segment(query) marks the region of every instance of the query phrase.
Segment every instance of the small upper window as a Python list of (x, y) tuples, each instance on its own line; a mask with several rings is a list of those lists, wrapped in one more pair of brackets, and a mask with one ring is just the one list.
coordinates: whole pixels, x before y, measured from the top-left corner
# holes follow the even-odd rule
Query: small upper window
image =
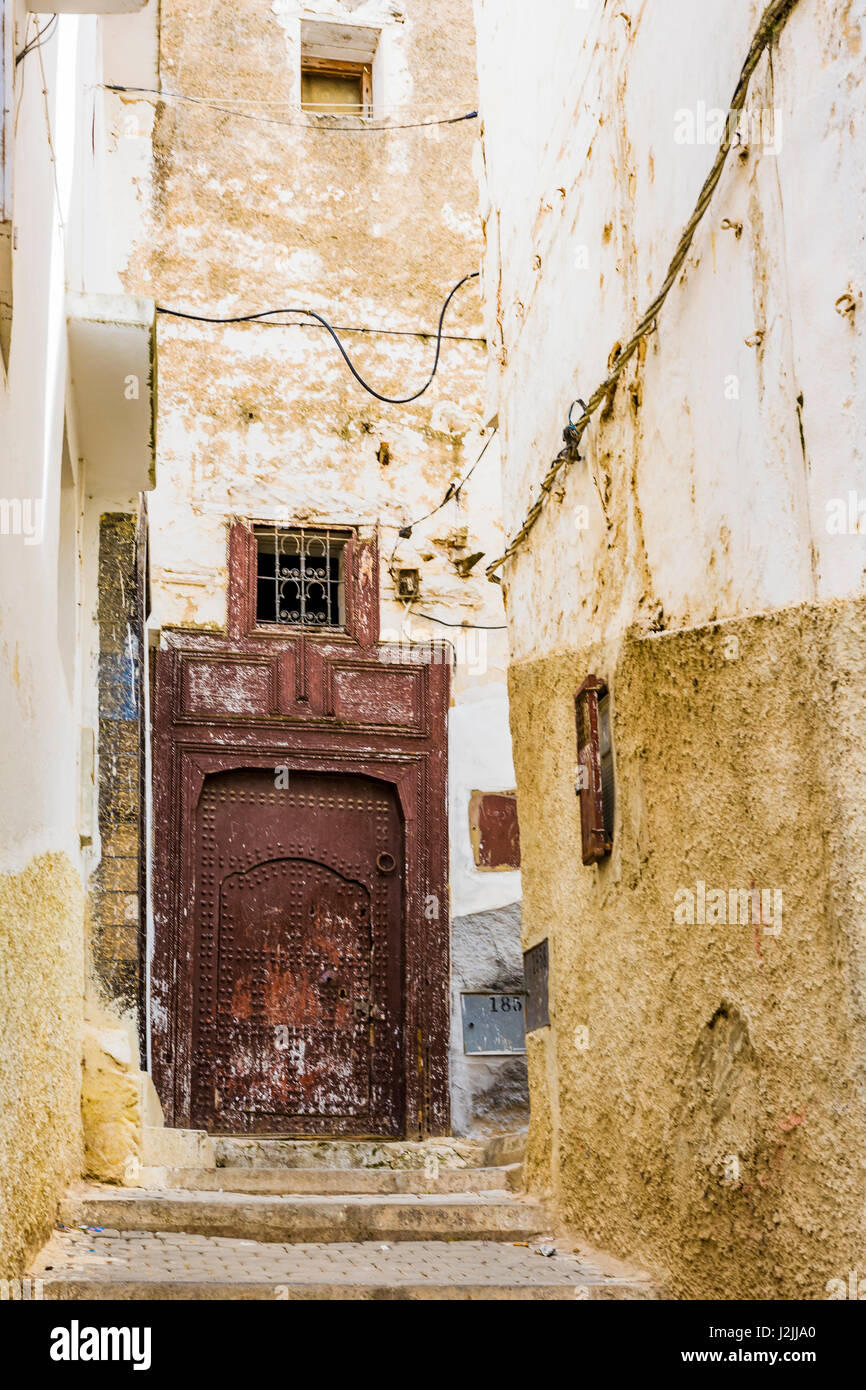
[(372, 74), (369, 66), (352, 63), (307, 59), (302, 67), (301, 102), (303, 110), (319, 114), (334, 114), (368, 116), (372, 114)]
[(310, 113), (351, 115), (367, 117), (374, 115), (373, 70), (380, 32), (369, 28), (316, 21), (303, 21), (301, 49), (301, 106)]
[(285, 529), (276, 527), (256, 527), (255, 532), (257, 552), (257, 623), (346, 630), (346, 583), (345, 566), (348, 536), (328, 530)]

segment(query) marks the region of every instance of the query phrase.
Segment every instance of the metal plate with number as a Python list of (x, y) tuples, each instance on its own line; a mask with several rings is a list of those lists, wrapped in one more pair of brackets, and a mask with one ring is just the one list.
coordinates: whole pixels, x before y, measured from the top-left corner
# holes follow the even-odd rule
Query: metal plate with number
[(522, 994), (465, 993), (461, 997), (464, 1049), (467, 1054), (505, 1055), (525, 1052), (524, 998)]

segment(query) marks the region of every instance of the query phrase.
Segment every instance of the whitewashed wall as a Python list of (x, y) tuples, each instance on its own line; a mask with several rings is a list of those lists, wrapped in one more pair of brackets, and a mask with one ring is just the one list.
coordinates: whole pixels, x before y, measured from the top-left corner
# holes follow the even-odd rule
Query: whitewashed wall
[[(9, 5), (6, 119), (11, 195), (7, 211), (12, 244), (12, 315), (8, 371), (0, 362), (0, 958), (0, 1005), (4, 1035), (0, 1079), (0, 1273), (14, 1275), (55, 1218), (57, 1198), (82, 1171), (82, 1034), (86, 986), (86, 882), (98, 854), (93, 754), (97, 721), (95, 617), (98, 517), (103, 509), (135, 510), (137, 495), (109, 496), (110, 486), (96, 489), (84, 455), (82, 425), (99, 428), (100, 402), (84, 422), (78, 394), (86, 383), (73, 370), (68, 322), (70, 292), (98, 296), (118, 287), (108, 271), (111, 205), (108, 199), (102, 119), (102, 23), (96, 16), (34, 16), (17, 0)], [(41, 28), (45, 42), (14, 63)]]
[[(866, 499), (866, 463), (862, 419), (866, 258), (861, 219), (866, 183), (863, 124), (839, 93), (854, 92), (862, 62), (864, 6), (800, 0), (770, 61), (765, 56), (753, 80), (747, 110), (749, 153), (735, 151), (647, 349), (640, 404), (641, 460), (629, 506), (614, 518), (616, 541), (641, 557), (614, 585), (598, 578), (610, 538), (593, 473), (603, 494), (611, 463), (596, 456), (597, 418), (584, 440), (589, 462), (577, 466), (537, 529), (535, 543), (557, 553), (557, 603), (550, 604), (548, 575), (520, 558), (510, 569), (514, 658), (584, 642), (597, 622), (599, 591), (606, 618), (624, 625), (652, 604), (662, 607), (667, 625), (680, 626), (801, 601), (853, 594), (863, 587), (866, 539), (835, 533), (835, 500)], [(570, 401), (588, 396), (607, 375), (610, 348), (625, 341), (657, 289), (716, 152), (713, 111), (725, 111), (763, 6), (758, 0), (702, 0), (699, 19), (692, 0), (619, 4), (477, 0), (481, 105), (485, 136), (487, 329), (493, 346), (491, 409), (500, 403), (506, 463), (506, 531), (516, 531), (560, 442)], [(742, 235), (722, 227), (723, 219), (742, 224)]]
[[(42, 516), (41, 539), (13, 534), (0, 536), (0, 716), (5, 735), (0, 742), (0, 866), (21, 869), (29, 858), (48, 849), (65, 851), (78, 863), (77, 751), (82, 672), (76, 655), (71, 681), (61, 658), (62, 625), (74, 623), (72, 647), (76, 653), (81, 632), (80, 605), (83, 600), (77, 562), (77, 541), (60, 559), (59, 530), (64, 422), (68, 419), (71, 466), (77, 474), (77, 445), (68, 376), (66, 297), (67, 281), (82, 283), (81, 206), (89, 201), (94, 171), (79, 163), (91, 111), (82, 94), (100, 76), (94, 48), (97, 21), (63, 17), (54, 42), (27, 56), (17, 69), (15, 97), (17, 117), (13, 159), (13, 202), (15, 237), (12, 342), (8, 377), (0, 390), (0, 496), (27, 504)], [(81, 488), (77, 488), (74, 514), (84, 505)]]

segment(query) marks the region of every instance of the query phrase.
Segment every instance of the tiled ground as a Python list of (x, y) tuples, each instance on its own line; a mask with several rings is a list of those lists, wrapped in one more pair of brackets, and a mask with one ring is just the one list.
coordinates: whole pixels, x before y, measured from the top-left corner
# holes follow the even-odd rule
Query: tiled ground
[(407, 1285), (501, 1285), (544, 1288), (573, 1285), (579, 1298), (587, 1282), (615, 1286), (619, 1281), (566, 1253), (547, 1258), (534, 1250), (505, 1243), (460, 1241), (402, 1242), (387, 1246), (375, 1243), (269, 1244), (235, 1239), (171, 1233), (92, 1231), (68, 1229), (56, 1231), (30, 1271), (31, 1277), (44, 1279), (47, 1289), (58, 1280), (80, 1287), (84, 1280), (103, 1286), (114, 1282), (187, 1281), (198, 1284), (235, 1282), (274, 1286), (274, 1298), (280, 1298), (279, 1286), (300, 1284), (396, 1286)]

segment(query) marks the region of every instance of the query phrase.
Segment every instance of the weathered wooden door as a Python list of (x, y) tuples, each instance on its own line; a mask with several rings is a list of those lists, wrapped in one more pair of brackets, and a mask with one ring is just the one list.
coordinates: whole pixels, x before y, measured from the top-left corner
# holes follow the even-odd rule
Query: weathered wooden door
[(151, 1068), (167, 1124), (241, 1134), (421, 1137), (449, 1133), (449, 989), (447, 734), (451, 652), (436, 643), (407, 652), (378, 642), (380, 592), (376, 541), (347, 527), (342, 533), (336, 606), (323, 628), (275, 621), (274, 604), (260, 612), (258, 585), (266, 559), (271, 586), (279, 536), (235, 520), (229, 526), (226, 632), (164, 629), (153, 667), (153, 949), (148, 981)]
[(193, 1017), (192, 1122), (215, 1133), (399, 1135), (403, 1114), (401, 1044), (402, 1033), (403, 831), (395, 796), (390, 786), (362, 776), (295, 772), (288, 778), (265, 769), (217, 773), (206, 778), (196, 817), (195, 959), (197, 963)]

